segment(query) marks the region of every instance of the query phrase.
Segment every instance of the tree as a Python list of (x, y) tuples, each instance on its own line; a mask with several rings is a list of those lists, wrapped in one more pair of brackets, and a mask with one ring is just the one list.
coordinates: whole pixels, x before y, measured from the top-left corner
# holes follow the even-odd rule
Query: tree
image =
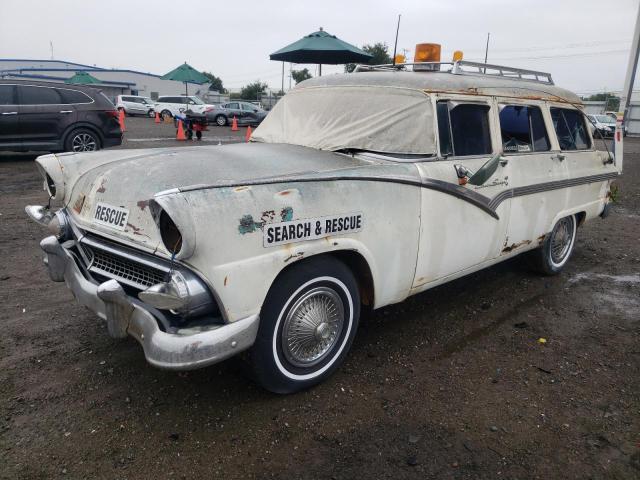
[[(373, 56), (367, 63), (373, 65), (387, 64), (394, 63), (388, 52), (388, 47), (386, 43), (382, 42), (378, 42), (372, 45), (367, 44), (362, 47), (362, 50)], [(345, 64), (345, 72), (351, 73), (355, 68), (356, 64), (352, 63)]]
[(297, 84), (312, 77), (308, 69), (309, 68), (305, 68), (301, 70), (293, 70), (291, 71), (291, 75), (294, 80)]
[(248, 100), (257, 100), (261, 94), (263, 94), (268, 87), (267, 83), (263, 83), (258, 80), (245, 86), (241, 88), (241, 93), (240, 91), (241, 98)]
[(620, 98), (613, 94), (604, 92), (602, 93), (593, 94), (587, 97), (582, 97), (582, 100), (589, 101), (605, 101), (605, 111), (618, 111), (620, 102)]
[(209, 72), (204, 71), (203, 73), (209, 80), (211, 84), (208, 90), (217, 91), (220, 93), (228, 93), (226, 89), (223, 86), (222, 79)]

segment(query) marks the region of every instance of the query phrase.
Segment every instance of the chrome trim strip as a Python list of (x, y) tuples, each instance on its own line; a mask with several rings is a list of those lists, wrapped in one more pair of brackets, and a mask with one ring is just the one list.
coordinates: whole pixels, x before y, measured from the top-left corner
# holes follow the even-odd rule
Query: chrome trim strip
[(582, 185), (592, 183), (610, 180), (619, 177), (618, 171), (607, 173), (575, 178), (530, 185), (511, 189), (503, 191), (492, 199), (489, 204), (489, 208), (495, 210), (504, 201), (509, 198), (529, 195), (537, 193)]

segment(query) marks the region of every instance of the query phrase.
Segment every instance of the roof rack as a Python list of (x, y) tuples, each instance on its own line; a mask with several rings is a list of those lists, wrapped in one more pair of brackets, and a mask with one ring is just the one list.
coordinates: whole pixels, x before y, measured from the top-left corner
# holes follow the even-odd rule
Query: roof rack
[(448, 70), (443, 71), (457, 75), (472, 74), (477, 74), (490, 76), (503, 77), (519, 80), (533, 81), (549, 85), (555, 85), (550, 73), (504, 66), (474, 62), (464, 61), (458, 61), (456, 62), (420, 62), (374, 65), (357, 65), (353, 72), (380, 71), (406, 71), (408, 66), (419, 66), (419, 69), (413, 68), (413, 71), (428, 72), (433, 71), (440, 72), (442, 66), (451, 66)]

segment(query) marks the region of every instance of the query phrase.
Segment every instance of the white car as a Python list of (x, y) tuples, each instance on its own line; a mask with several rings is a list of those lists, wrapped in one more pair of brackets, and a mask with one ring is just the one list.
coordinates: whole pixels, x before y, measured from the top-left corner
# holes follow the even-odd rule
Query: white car
[(118, 95), (116, 98), (116, 106), (118, 110), (123, 110), (126, 115), (143, 115), (151, 117), (155, 116), (154, 102), (149, 97), (130, 95)]
[(622, 137), (615, 135), (614, 152), (602, 151), (609, 142), (594, 142), (575, 94), (554, 85), (549, 74), (499, 67), (499, 74), (482, 74), (493, 67), (461, 61), (449, 64), (451, 71), (414, 71), (368, 66), (366, 72), (318, 77), (300, 83), (278, 102), (247, 143), (180, 149), (118, 150), (84, 154), (45, 155), (36, 160), (51, 202), (59, 204), (57, 212), (41, 206), (27, 206), (27, 214), (52, 232), (41, 243), (51, 279), (66, 282), (78, 301), (106, 320), (109, 333), (116, 338), (131, 336), (141, 344), (148, 362), (160, 368), (182, 370), (207, 366), (244, 351), (259, 383), (271, 391), (283, 393), (305, 389), (327, 378), (345, 358), (357, 332), (361, 307), (380, 308), (523, 253), (540, 273), (559, 274), (575, 249), (578, 226), (609, 212), (610, 186), (622, 171)]
[(604, 114), (588, 114), (589, 126), (593, 135), (596, 136), (595, 133), (596, 131), (604, 137), (609, 137), (613, 136), (616, 128), (616, 119), (611, 116)]
[(196, 96), (160, 96), (154, 105), (155, 111), (159, 112), (161, 116), (169, 116), (173, 117), (182, 114), (188, 110), (192, 111), (196, 113), (204, 114), (207, 109), (214, 108), (214, 105), (207, 104), (198, 97)]

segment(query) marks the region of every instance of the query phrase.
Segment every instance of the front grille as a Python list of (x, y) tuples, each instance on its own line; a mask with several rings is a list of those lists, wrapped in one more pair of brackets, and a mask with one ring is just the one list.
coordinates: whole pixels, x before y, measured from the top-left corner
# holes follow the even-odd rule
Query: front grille
[(83, 248), (91, 261), (89, 270), (98, 274), (121, 281), (129, 285), (142, 289), (144, 289), (156, 284), (164, 282), (165, 273), (161, 270), (127, 259), (107, 251), (92, 247), (85, 244)]

